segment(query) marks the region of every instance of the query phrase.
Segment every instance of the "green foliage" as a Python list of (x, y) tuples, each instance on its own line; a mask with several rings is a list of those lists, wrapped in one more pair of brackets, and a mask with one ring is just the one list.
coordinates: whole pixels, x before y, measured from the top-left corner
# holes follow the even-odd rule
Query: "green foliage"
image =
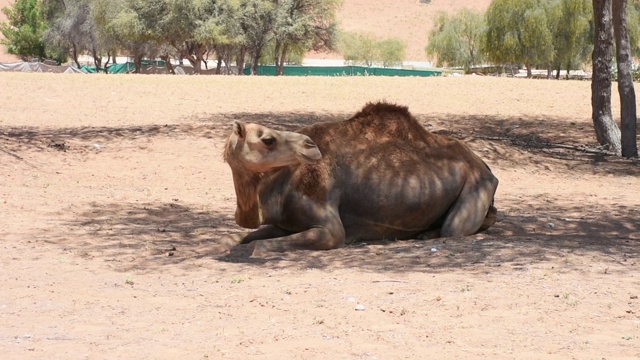
[(628, 2), (627, 12), (628, 10), (627, 19), (627, 25), (629, 33), (632, 56), (636, 57), (640, 57), (640, 0), (632, 0)]
[(521, 63), (526, 66), (529, 74), (533, 66), (540, 64), (546, 65), (552, 62), (554, 55), (553, 35), (547, 17), (547, 7), (550, 1), (544, 0), (493, 0), (486, 13), (487, 29), (485, 47), (489, 59), (500, 64)]
[(482, 14), (476, 11), (464, 8), (452, 16), (442, 12), (438, 14), (435, 20), (435, 27), (431, 32), (429, 38), (429, 42), (425, 50), (428, 55), (436, 58), (437, 66), (463, 67), (467, 70), (472, 66), (484, 62), (483, 44), (486, 26), (485, 20)]
[(406, 45), (402, 40), (394, 38), (379, 40), (375, 35), (368, 33), (344, 32), (340, 34), (338, 49), (344, 58), (346, 64), (372, 66), (376, 63), (380, 63), (386, 67), (398, 65), (404, 60)]
[(547, 7), (548, 11), (547, 16), (549, 20), (549, 25), (553, 34), (553, 39), (555, 54), (553, 64), (556, 69), (565, 68), (570, 71), (577, 68), (588, 60), (591, 54), (593, 46), (592, 35), (592, 25), (593, 11), (591, 1), (587, 0), (562, 0), (553, 2)]
[(383, 67), (397, 67), (401, 66), (406, 54), (406, 44), (402, 40), (395, 38), (391, 38), (380, 41), (378, 44), (378, 48), (379, 58), (382, 63)]
[(240, 0), (239, 13), (238, 21), (240, 22), (244, 37), (244, 41), (243, 46), (247, 47), (250, 55), (252, 67), (252, 73), (256, 73), (258, 64), (263, 55), (264, 47), (272, 40), (275, 12), (275, 4), (268, 0)]
[(377, 39), (373, 34), (367, 33), (343, 32), (340, 36), (339, 50), (345, 60), (345, 63), (351, 65), (359, 65), (372, 66), (374, 61), (377, 59)]
[(305, 52), (310, 49), (331, 49), (333, 46), (337, 25), (335, 18), (335, 14), (342, 0), (283, 0), (277, 2), (275, 9), (273, 32), (275, 44), (273, 49), (275, 62), (279, 67), (281, 74), (281, 68), (288, 57), (290, 51)]
[(487, 51), (491, 60), (500, 63), (516, 63), (520, 62), (529, 65), (550, 61), (553, 52), (552, 39), (551, 33), (547, 25), (546, 14), (541, 0), (493, 0), (487, 12)]
[(41, 14), (38, 0), (17, 0), (12, 6), (3, 8), (2, 11), (7, 17), (8, 21), (0, 23), (0, 31), (5, 38), (2, 42), (7, 48), (9, 53), (20, 56), (23, 60), (27, 61), (34, 56), (40, 60), (46, 58), (45, 46), (43, 40), (43, 36), (47, 26)]
[(117, 48), (123, 49), (124, 47), (123, 41), (115, 22), (115, 20), (120, 11), (124, 11), (126, 3), (122, 0), (92, 0), (90, 4), (90, 17), (96, 28), (95, 33), (96, 41), (100, 46), (100, 51), (109, 50), (114, 50)]

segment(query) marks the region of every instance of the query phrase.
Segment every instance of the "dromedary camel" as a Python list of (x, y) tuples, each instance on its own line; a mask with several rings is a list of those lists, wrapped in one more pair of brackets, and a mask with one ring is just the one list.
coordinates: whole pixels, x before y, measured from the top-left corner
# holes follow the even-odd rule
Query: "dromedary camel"
[(498, 181), (485, 163), (459, 140), (427, 132), (405, 107), (384, 103), (370, 103), (350, 119), (339, 122), (321, 123), (302, 128), (296, 132), (278, 131), (261, 125), (236, 122), (224, 150), (224, 159), (231, 167), (237, 198), (236, 221), (241, 227), (261, 229), (236, 236), (236, 242), (251, 243), (254, 256), (265, 252), (298, 249), (334, 249), (356, 240), (429, 238), (468, 235), (487, 229), (495, 222), (497, 210), (492, 204)]

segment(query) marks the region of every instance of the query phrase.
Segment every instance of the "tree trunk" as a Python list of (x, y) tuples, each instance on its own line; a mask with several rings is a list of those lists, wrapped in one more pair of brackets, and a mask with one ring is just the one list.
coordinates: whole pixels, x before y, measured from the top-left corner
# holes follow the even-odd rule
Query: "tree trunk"
[(288, 51), (288, 47), (287, 44), (284, 44), (281, 49), (280, 58), (278, 63), (276, 63), (277, 69), (277, 74), (278, 76), (282, 76), (284, 72), (284, 66), (286, 59)]
[(621, 144), (622, 156), (629, 158), (638, 156), (638, 152), (636, 140), (637, 123), (636, 110), (636, 99), (633, 81), (631, 51), (627, 21), (627, 0), (615, 0), (612, 7), (613, 15), (613, 23), (616, 47), (617, 52), (616, 56), (618, 71), (618, 91), (620, 96), (621, 108)]
[(77, 46), (74, 41), (72, 44), (72, 54), (73, 60), (78, 68), (79, 70), (81, 67), (79, 63)]
[(611, 70), (613, 46), (613, 34), (611, 10), (611, 0), (593, 0), (594, 20), (595, 29), (594, 36), (594, 47), (592, 55), (593, 72), (592, 79), (592, 118), (594, 125), (596, 136), (599, 143), (615, 153), (621, 153), (620, 131), (612, 117), (611, 106), (611, 81), (612, 77)]
[(96, 72), (97, 74), (100, 70), (102, 63), (102, 57), (99, 56), (95, 47), (92, 47), (92, 55), (94, 60), (94, 64), (96, 68)]
[(141, 73), (141, 69), (142, 63), (143, 54), (139, 53), (141, 54), (135, 54), (134, 57), (134, 64), (135, 68), (134, 73), (139, 74)]
[(238, 51), (237, 57), (236, 58), (236, 62), (238, 75), (244, 75), (245, 59), (247, 50), (246, 46), (242, 45), (241, 45)]
[[(207, 47), (203, 44), (197, 44), (195, 49), (196, 51), (196, 66), (194, 66), (194, 73), (199, 74), (200, 74), (202, 69), (202, 65), (204, 61), (204, 56), (206, 48)], [(205, 63), (205, 67), (206, 69), (206, 65)]]
[(280, 53), (282, 44), (280, 40), (276, 40), (275, 44), (274, 59), (274, 63), (276, 67), (276, 76), (278, 76), (282, 75), (282, 72), (280, 67), (281, 59), (282, 58)]
[(111, 58), (111, 56), (110, 52), (107, 52), (107, 57), (106, 61), (104, 65), (104, 70), (105, 74), (108, 74), (108, 66), (110, 62)]
[(168, 54), (164, 54), (166, 55), (161, 55), (159, 58), (164, 61), (165, 61), (165, 66), (167, 70), (168, 74), (170, 74), (175, 75), (175, 71), (172, 64), (171, 63), (170, 58)]
[(216, 52), (217, 58), (216, 70), (215, 73), (218, 74), (218, 75), (222, 73), (222, 65), (224, 56), (223, 52), (219, 51)]
[(205, 70), (209, 70), (208, 66), (209, 52), (210, 51), (206, 50), (203, 53), (203, 61), (205, 69)]
[(233, 46), (231, 45), (227, 45), (223, 47), (223, 58), (225, 66), (225, 74), (230, 76), (231, 72), (230, 65), (231, 63), (233, 50)]
[(252, 53), (251, 60), (252, 60), (251, 65), (251, 74), (253, 75), (257, 75), (258, 73), (258, 63), (262, 54), (262, 48), (257, 48), (259, 49), (255, 49), (250, 53)]
[(184, 57), (189, 61), (193, 68), (195, 74), (200, 74), (202, 66), (203, 59), (206, 48), (203, 44), (197, 43), (192, 43), (186, 42), (186, 49), (187, 49), (184, 53)]

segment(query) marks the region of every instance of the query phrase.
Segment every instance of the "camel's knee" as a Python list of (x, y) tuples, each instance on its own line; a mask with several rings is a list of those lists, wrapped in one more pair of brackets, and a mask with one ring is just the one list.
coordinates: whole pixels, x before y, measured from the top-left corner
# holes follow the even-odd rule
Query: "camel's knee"
[(460, 199), (458, 203), (454, 205), (446, 217), (441, 230), (441, 237), (462, 236), (471, 235), (486, 229), (495, 223), (497, 211), (491, 204), (493, 198), (493, 194), (488, 192), (483, 192), (471, 198)]

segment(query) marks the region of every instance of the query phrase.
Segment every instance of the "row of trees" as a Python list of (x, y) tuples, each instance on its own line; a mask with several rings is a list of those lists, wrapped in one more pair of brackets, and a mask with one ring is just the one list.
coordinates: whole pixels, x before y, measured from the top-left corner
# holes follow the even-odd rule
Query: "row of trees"
[(374, 35), (369, 33), (349, 32), (341, 32), (338, 49), (342, 55), (346, 64), (372, 66), (377, 63), (385, 67), (401, 66), (405, 57), (406, 49), (406, 43), (399, 39), (393, 38), (380, 39)]
[[(13, 7), (3, 9), (9, 20), (0, 26), (10, 52), (18, 55), (64, 60), (68, 53), (77, 64), (80, 53), (91, 53), (97, 67), (104, 67), (120, 52), (133, 57), (138, 72), (143, 58), (181, 58), (190, 62), (196, 73), (200, 72), (203, 61), (210, 53), (218, 60), (218, 73), (223, 64), (228, 67), (234, 60), (240, 72), (244, 68), (245, 58), (249, 60), (255, 73), (259, 62), (276, 63), (280, 75), (287, 59), (302, 57), (309, 50), (335, 49), (338, 30), (335, 15), (342, 0), (81, 0), (17, 0)], [(170, 62), (166, 61), (169, 71), (173, 72)]]
[[(436, 59), (439, 66), (463, 67), (468, 69), (476, 65), (489, 63), (500, 64), (522, 64), (530, 77), (532, 68), (549, 69), (549, 77), (554, 69), (558, 78), (561, 69), (574, 70), (589, 62), (593, 47), (594, 13), (591, 0), (494, 0), (485, 13), (464, 9), (452, 15), (444, 13), (439, 14), (425, 50), (429, 55)], [(640, 55), (640, 1), (634, 0), (628, 8), (629, 28), (633, 54)]]

